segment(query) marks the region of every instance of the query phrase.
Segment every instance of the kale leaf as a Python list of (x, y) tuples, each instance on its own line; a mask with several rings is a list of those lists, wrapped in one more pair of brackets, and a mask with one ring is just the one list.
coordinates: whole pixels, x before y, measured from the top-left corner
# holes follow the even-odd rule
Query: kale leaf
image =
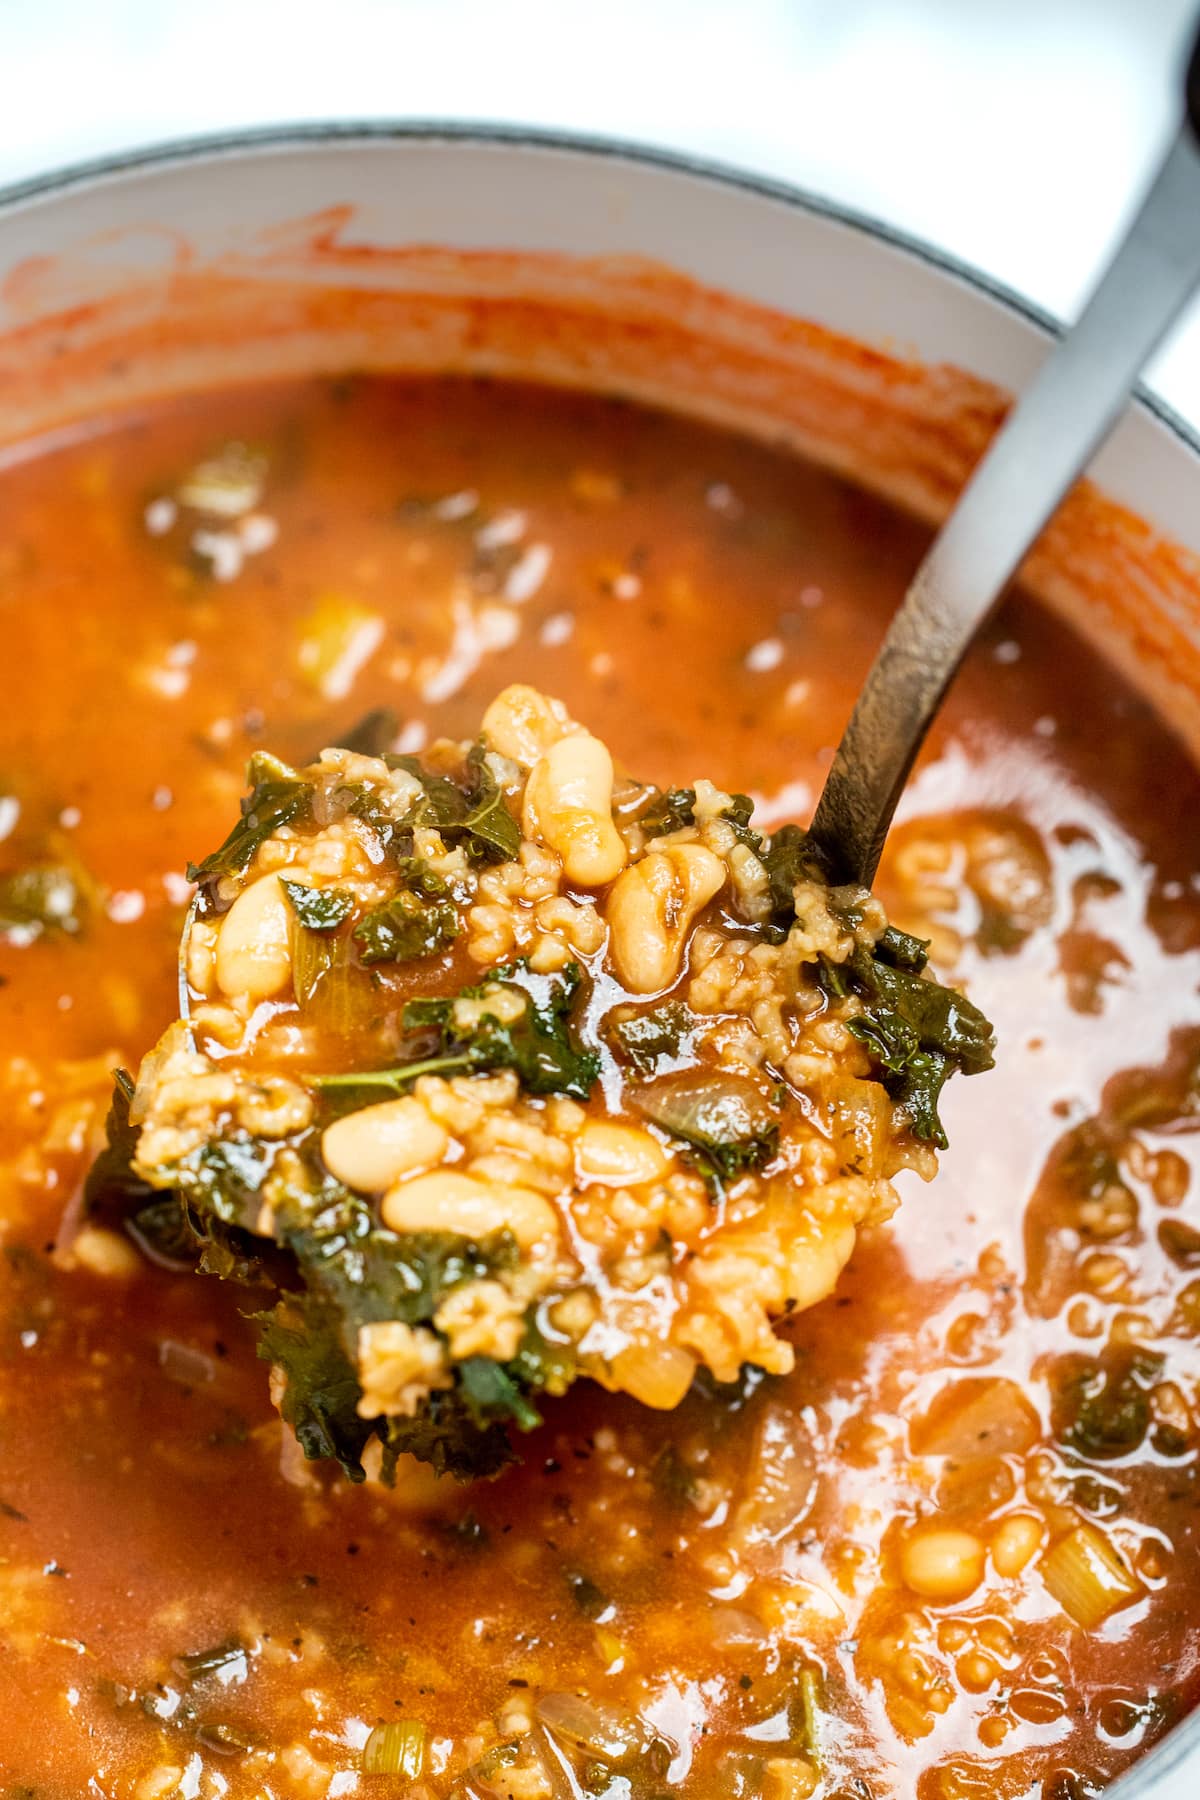
[[(676, 788), (653, 793), (636, 820), (648, 838), (667, 836), (681, 829), (695, 825), (695, 790), (690, 788)], [(753, 811), (753, 801), (749, 796), (740, 793), (730, 796), (730, 804), (717, 815), (734, 826), (739, 837), (757, 851), (761, 849), (762, 841), (758, 833), (751, 828), (750, 821)]]
[(686, 1052), (696, 1020), (695, 1016), (683, 1002), (669, 1002), (660, 1006), (630, 1013), (607, 1023), (606, 1033), (617, 1057), (630, 1065), (640, 1075), (653, 1075), (660, 1061), (677, 1057)]
[(450, 1233), (431, 1232), (399, 1234), (375, 1224), (369, 1205), (327, 1177), (321, 1194), (294, 1207), (284, 1205), (278, 1227), (279, 1240), (295, 1257), (306, 1286), (340, 1318), (346, 1347), (352, 1351), (361, 1324), (394, 1319), (412, 1325), (430, 1322), (443, 1296), (464, 1282), (483, 1278), (514, 1266), (518, 1252), (510, 1233), (501, 1230), (478, 1242)]
[(200, 1213), (214, 1216), (224, 1224), (255, 1232), (262, 1204), (262, 1189), (271, 1171), (275, 1150), (270, 1142), (239, 1133), (231, 1136), (211, 1138), (164, 1171), (176, 1192)]
[(905, 968), (890, 966), (880, 955), (878, 945), (874, 957), (860, 946), (850, 962), (855, 989), (891, 1009), (914, 1030), (922, 1048), (942, 1054), (971, 1075), (993, 1067), (994, 1029), (981, 1011), (957, 991)]
[(1071, 1355), (1061, 1360), (1054, 1389), (1053, 1421), (1056, 1439), (1067, 1449), (1088, 1460), (1106, 1460), (1131, 1454), (1142, 1446), (1152, 1422), (1151, 1390), (1162, 1377), (1162, 1357), (1135, 1347), (1104, 1352), (1100, 1358)]
[(481, 740), (474, 745), (467, 759), (470, 809), (463, 826), (478, 854), (503, 861), (515, 860), (519, 852), (521, 836), (517, 822), (507, 808), (503, 791), (486, 762), (486, 747)]
[(336, 1314), (315, 1299), (289, 1293), (273, 1310), (256, 1315), (259, 1357), (281, 1368), (287, 1380), (279, 1407), (285, 1422), (291, 1426), (307, 1459), (336, 1459), (351, 1482), (361, 1482), (365, 1477), (361, 1454), (375, 1431), (375, 1422), (361, 1419), (357, 1410), (361, 1390), (354, 1367), (342, 1344)]
[(509, 861), (519, 854), (520, 828), (508, 808), (503, 792), (486, 760), (486, 745), (477, 741), (466, 759), (463, 786), (426, 770), (416, 757), (397, 755), (384, 758), (389, 767), (406, 771), (422, 784), (423, 793), (404, 822), (411, 827), (432, 827), (449, 842), (462, 842), (473, 861)]
[(773, 909), (766, 935), (777, 940), (785, 936), (795, 917), (794, 887), (801, 880), (825, 880), (825, 868), (818, 850), (806, 831), (794, 824), (782, 825), (767, 841), (761, 857), (768, 876)]
[(280, 885), (299, 923), (307, 930), (322, 933), (333, 931), (347, 919), (354, 910), (354, 898), (346, 889), (319, 889), (281, 877)]
[(770, 1160), (778, 1146), (779, 1121), (761, 1089), (746, 1077), (716, 1069), (697, 1069), (651, 1082), (632, 1093), (631, 1102), (644, 1117), (689, 1145), (691, 1156), (717, 1187)]
[[(411, 854), (413, 842), (412, 827), (408, 820), (398, 820), (388, 806), (385, 794), (368, 783), (360, 782), (340, 785), (331, 797), (336, 805), (363, 822), (377, 838), (382, 853), (396, 860), (404, 860)], [(384, 758), (390, 764), (400, 759)]]
[[(575, 995), (583, 976), (577, 963), (549, 975), (534, 974), (521, 964), (499, 966), (482, 983), (466, 988), (456, 997), (416, 999), (405, 1004), (403, 1018), (406, 1031), (427, 1033), (429, 1053), (386, 1069), (315, 1077), (315, 1084), (334, 1102), (340, 1094), (361, 1092), (363, 1105), (380, 1089), (401, 1095), (420, 1075), (480, 1072), (503, 1068), (514, 1068), (528, 1093), (565, 1095), (586, 1100), (599, 1074), (598, 1054), (580, 1046), (572, 1021)], [(485, 1010), (461, 1028), (456, 1023), (457, 1000), (487, 1000), (490, 991), (510, 987), (523, 996), (522, 1012), (512, 1021)]]
[(334, 747), (367, 757), (381, 757), (388, 751), (399, 732), (400, 722), (398, 715), (389, 708), (377, 708), (368, 712), (342, 733), (334, 742)]
[(396, 1416), (380, 1423), (383, 1446), (383, 1480), (393, 1480), (396, 1458), (405, 1453), (431, 1465), (438, 1474), (448, 1474), (463, 1482), (494, 1478), (515, 1460), (507, 1423), (498, 1419), (482, 1425), (475, 1420), (458, 1387), (431, 1392), (419, 1413), (411, 1417)]
[(70, 868), (60, 864), (45, 864), (0, 874), (0, 932), (12, 932), (27, 942), (49, 931), (75, 935), (82, 929), (86, 908), (86, 900), (79, 881)]
[(131, 1119), (131, 1105), (135, 1090), (134, 1078), (125, 1069), (116, 1069), (114, 1073), (114, 1088), (105, 1122), (106, 1144), (94, 1160), (85, 1178), (83, 1194), (85, 1212), (90, 1215), (110, 1207), (122, 1213), (143, 1206), (157, 1197), (155, 1188), (134, 1170), (132, 1165), (141, 1129)]
[(418, 959), (441, 951), (454, 941), (460, 930), (459, 916), (446, 883), (419, 858), (406, 858), (400, 868), (406, 887), (366, 914), (354, 928), (353, 936), (359, 947), (359, 960), (365, 965)]
[(542, 1422), (541, 1415), (503, 1365), (488, 1357), (480, 1355), (468, 1358), (458, 1365), (458, 1377), (464, 1403), (476, 1425), (485, 1426), (497, 1422), (513, 1421), (521, 1430), (531, 1430)]
[(889, 925), (876, 942), (874, 954), (876, 958), (893, 968), (919, 975), (925, 968), (928, 961), (929, 940), (920, 938)]
[(354, 1365), (360, 1327), (384, 1319), (428, 1326), (442, 1298), (456, 1286), (513, 1266), (518, 1252), (510, 1233), (501, 1231), (478, 1243), (449, 1233), (397, 1234), (375, 1224), (368, 1205), (330, 1179), (309, 1172), (315, 1187), (279, 1197), (278, 1239), (294, 1257), (306, 1291), (286, 1294), (271, 1313), (258, 1315), (261, 1357), (281, 1365), (288, 1379), (281, 1409), (309, 1458), (335, 1458), (353, 1481), (363, 1478), (362, 1450), (376, 1432), (384, 1444), (384, 1477), (389, 1480), (399, 1453), (410, 1453), (464, 1479), (493, 1474), (513, 1458), (504, 1424), (513, 1420), (526, 1430), (540, 1420), (518, 1385), (528, 1377), (519, 1363), (508, 1373), (492, 1364), (465, 1377), (458, 1371), (454, 1390), (433, 1392), (416, 1417), (363, 1421), (356, 1412), (361, 1391)]
[(688, 787), (655, 792), (636, 820), (648, 838), (666, 836), (694, 824), (695, 791)]
[(487, 1011), (464, 1032), (455, 1025), (455, 999), (415, 1000), (405, 1006), (404, 1022), (407, 1029), (432, 1028), (439, 1032), (441, 1056), (461, 1059), (461, 1068), (476, 1070), (514, 1068), (530, 1094), (564, 1094), (586, 1100), (600, 1072), (596, 1052), (579, 1047), (572, 1023), (575, 998), (583, 978), (580, 966), (572, 962), (555, 974), (536, 974), (519, 964), (498, 967), (480, 984), (464, 989), (460, 998), (487, 1001), (491, 989), (510, 988), (524, 996), (522, 1015), (510, 1023)]
[(198, 864), (188, 864), (187, 879), (199, 884), (206, 906), (212, 907), (215, 885), (221, 878), (244, 870), (261, 844), (283, 826), (309, 817), (313, 790), (294, 768), (260, 751), (251, 759), (247, 774), (252, 792), (241, 801), (241, 816), (221, 845)]
[(855, 992), (864, 1001), (864, 1013), (848, 1022), (848, 1028), (869, 1051), (889, 1095), (907, 1111), (914, 1136), (945, 1149), (948, 1141), (937, 1110), (941, 1089), (956, 1069), (971, 1075), (993, 1067), (994, 1032), (983, 1013), (958, 992), (923, 976), (926, 948), (922, 940), (891, 929), (882, 935), (872, 954), (859, 944), (848, 962), (839, 966), (823, 958), (818, 977), (829, 992), (839, 997)]
[[(140, 1131), (129, 1115), (135, 1085), (129, 1073), (118, 1069), (106, 1125), (106, 1146), (95, 1160), (84, 1182), (84, 1208), (89, 1217), (101, 1215), (114, 1225), (123, 1227), (148, 1260), (173, 1270), (194, 1269), (251, 1285), (265, 1280), (262, 1239), (220, 1217), (217, 1210), (194, 1206), (181, 1191), (164, 1193), (134, 1169), (133, 1162)], [(246, 1216), (244, 1203), (236, 1206), (228, 1192), (230, 1174), (220, 1175), (221, 1155), (214, 1145), (212, 1156), (196, 1155), (185, 1180), (201, 1189), (226, 1190), (221, 1205)]]

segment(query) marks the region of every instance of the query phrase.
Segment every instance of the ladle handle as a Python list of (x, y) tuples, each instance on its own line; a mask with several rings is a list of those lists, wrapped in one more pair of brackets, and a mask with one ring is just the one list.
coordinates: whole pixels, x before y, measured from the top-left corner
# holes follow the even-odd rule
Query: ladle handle
[(1114, 257), (1071, 332), (1057, 344), (989, 447), (921, 564), (868, 675), (830, 768), (810, 829), (841, 877), (870, 886), (902, 787), (944, 694), (975, 634), (1039, 534), (1120, 414), (1145, 363), (1200, 283), (1200, 40), (1186, 71), (1186, 117)]

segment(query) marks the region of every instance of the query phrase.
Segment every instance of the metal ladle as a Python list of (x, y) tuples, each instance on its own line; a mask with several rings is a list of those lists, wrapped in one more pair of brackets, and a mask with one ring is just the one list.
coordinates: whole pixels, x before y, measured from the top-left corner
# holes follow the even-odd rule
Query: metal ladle
[(916, 573), (865, 681), (828, 773), (810, 830), (841, 876), (870, 887), (902, 788), (944, 694), (978, 630), (1041, 531), (1122, 412), (1139, 373), (1200, 282), (1200, 38), (1187, 68), (1183, 122), (1120, 246), (1073, 329), (1055, 348), (983, 457)]

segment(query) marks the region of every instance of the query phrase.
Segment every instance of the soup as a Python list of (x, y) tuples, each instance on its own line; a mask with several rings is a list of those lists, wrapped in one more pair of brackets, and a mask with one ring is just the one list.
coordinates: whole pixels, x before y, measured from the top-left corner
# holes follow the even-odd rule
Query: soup
[(1119, 679), (1033, 604), (1014, 597), (978, 644), (910, 790), (877, 887), (894, 925), (927, 939), (939, 977), (962, 984), (997, 1026), (997, 1069), (945, 1092), (943, 1169), (929, 1188), (902, 1174), (896, 1218), (865, 1230), (834, 1295), (785, 1327), (795, 1368), (698, 1382), (670, 1412), (582, 1384), (554, 1402), (498, 1480), (460, 1484), (406, 1463), (394, 1488), (325, 1478), (281, 1427), (253, 1348), (253, 1291), (163, 1269), (149, 1246), (85, 1204), (116, 1066), (132, 1067), (173, 1016), (187, 865), (223, 838), (255, 750), (301, 765), (375, 708), (395, 712), (393, 748), (411, 756), (440, 735), (469, 739), (492, 695), (514, 681), (555, 693), (649, 783), (665, 788), (699, 777), (752, 796), (766, 825), (806, 818), (859, 679), (925, 542), (921, 529), (834, 478), (738, 440), (611, 402), (494, 384), (369, 379), (240, 390), (147, 410), (6, 471), (0, 582), (16, 676), (0, 726), (3, 1063), (0, 1768), (13, 1793), (310, 1796), (394, 1791), (470, 1797), (851, 1796), (1088, 1795), (1129, 1762), (1193, 1700), (1195, 1393), (1200, 1241), (1190, 1189), (1197, 1058), (1196, 774), (1180, 749)]

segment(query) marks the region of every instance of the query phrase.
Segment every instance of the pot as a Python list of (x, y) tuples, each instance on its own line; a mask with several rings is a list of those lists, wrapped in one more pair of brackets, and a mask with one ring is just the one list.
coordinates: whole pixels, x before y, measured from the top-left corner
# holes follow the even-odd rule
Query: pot
[[(36, 436), (86, 429), (87, 420), (138, 398), (275, 375), (383, 367), (509, 374), (624, 393), (788, 443), (934, 520), (944, 515), (1006, 408), (1045, 355), (1054, 326), (1018, 299), (925, 247), (790, 188), (624, 145), (510, 131), (414, 124), (319, 127), (196, 142), (82, 167), (0, 193), (0, 468)], [(1161, 404), (1141, 394), (1026, 565), (1025, 583), (1105, 649), (1200, 751), (1200, 444)], [(1123, 1800), (1189, 1800), (1200, 1788), (1200, 1713), (1185, 1720), (1111, 1792)]]

